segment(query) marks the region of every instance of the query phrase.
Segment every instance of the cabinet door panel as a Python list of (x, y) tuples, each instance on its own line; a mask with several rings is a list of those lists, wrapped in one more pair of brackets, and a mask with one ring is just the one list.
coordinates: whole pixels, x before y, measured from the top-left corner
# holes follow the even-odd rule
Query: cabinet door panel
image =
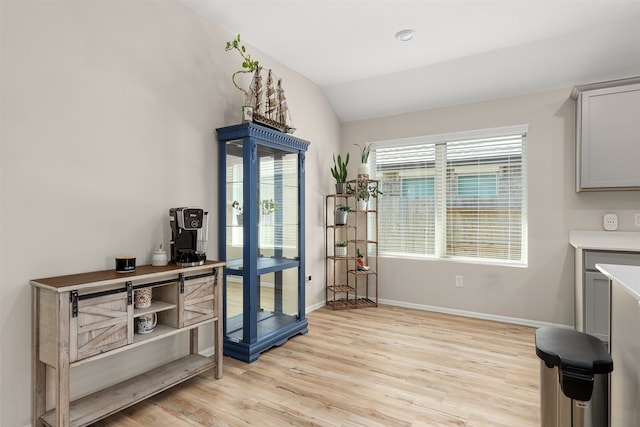
[(92, 298), (78, 300), (78, 316), (71, 319), (71, 362), (81, 359), (126, 345), (131, 337), (129, 336), (128, 317), (129, 307), (126, 292)]
[(184, 284), (183, 315), (183, 326), (188, 326), (214, 317), (214, 276), (210, 277), (186, 280)]
[(635, 84), (616, 88), (610, 88), (587, 91), (581, 94), (579, 134), (582, 158), (580, 164), (580, 182), (579, 189), (618, 188), (640, 188), (640, 170), (637, 166), (640, 159), (640, 117), (638, 113), (640, 106), (640, 85)]
[(601, 273), (589, 272), (585, 272), (585, 332), (595, 336), (604, 341), (609, 341), (610, 305), (610, 288), (609, 279)]

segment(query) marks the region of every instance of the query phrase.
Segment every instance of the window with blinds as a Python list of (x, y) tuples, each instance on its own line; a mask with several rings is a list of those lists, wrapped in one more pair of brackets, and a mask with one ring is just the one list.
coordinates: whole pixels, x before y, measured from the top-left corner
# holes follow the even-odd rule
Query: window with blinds
[(526, 265), (526, 235), (527, 231), (525, 139), (527, 126), (514, 127), (426, 137), (400, 141), (374, 142), (371, 157), (376, 175), (384, 195), (378, 199), (379, 254), (385, 256), (418, 256), (460, 259), (479, 262)]

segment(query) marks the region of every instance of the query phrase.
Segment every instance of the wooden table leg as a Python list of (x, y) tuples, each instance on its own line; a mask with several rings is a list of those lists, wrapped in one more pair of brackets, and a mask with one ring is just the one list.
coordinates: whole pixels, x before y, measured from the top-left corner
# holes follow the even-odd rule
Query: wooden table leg
[(69, 293), (60, 293), (58, 296), (58, 302), (56, 310), (59, 321), (57, 336), (57, 362), (55, 379), (56, 401), (56, 423), (58, 427), (64, 427), (69, 426), (70, 418), (70, 389), (69, 385), (70, 367), (69, 353), (70, 331), (70, 308)]
[(40, 361), (40, 313), (39, 308), (40, 288), (32, 288), (32, 425), (39, 427), (44, 425), (39, 419), (46, 411), (46, 365)]
[(214, 323), (214, 343), (216, 367), (215, 370), (215, 378), (218, 379), (222, 378), (223, 374), (223, 308), (222, 299), (223, 267), (217, 267), (214, 285), (214, 297), (215, 295), (214, 305), (215, 315), (217, 319)]

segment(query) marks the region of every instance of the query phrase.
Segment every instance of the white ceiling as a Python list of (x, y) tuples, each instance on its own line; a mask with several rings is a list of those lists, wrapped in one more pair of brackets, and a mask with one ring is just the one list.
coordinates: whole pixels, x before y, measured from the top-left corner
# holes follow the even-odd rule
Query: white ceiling
[[(179, 0), (232, 34), (241, 34), (243, 41), (310, 79), (321, 87), (341, 121), (351, 121), (567, 87), (575, 85), (640, 75), (640, 1), (530, 0), (489, 1), (483, 0), (426, 0), (418, 1), (390, 0), (384, 1), (350, 0)], [(399, 29), (413, 28), (417, 35), (411, 42), (398, 42), (393, 36)]]

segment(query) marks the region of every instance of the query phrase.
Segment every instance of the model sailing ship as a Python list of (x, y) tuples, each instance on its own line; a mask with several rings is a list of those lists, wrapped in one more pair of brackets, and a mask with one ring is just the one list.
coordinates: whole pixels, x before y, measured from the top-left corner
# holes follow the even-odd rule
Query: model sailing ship
[(251, 84), (247, 96), (247, 104), (252, 110), (252, 121), (285, 133), (293, 133), (296, 129), (290, 126), (291, 116), (287, 106), (286, 99), (282, 85), (282, 79), (276, 76), (271, 69), (267, 69), (267, 76), (266, 85), (263, 84), (261, 72), (261, 67), (255, 70)]
[[(296, 129), (290, 126), (291, 118), (282, 86), (282, 81), (268, 68), (266, 87), (262, 81), (262, 73), (263, 67), (259, 65), (259, 61), (252, 59), (245, 46), (241, 43), (240, 33), (236, 38), (226, 43), (225, 51), (237, 51), (243, 59), (242, 69), (234, 72), (231, 79), (235, 87), (245, 94), (246, 102), (243, 108), (243, 121), (251, 121), (285, 133), (293, 133)], [(248, 91), (238, 84), (235, 77), (244, 73), (253, 73), (253, 78)]]

